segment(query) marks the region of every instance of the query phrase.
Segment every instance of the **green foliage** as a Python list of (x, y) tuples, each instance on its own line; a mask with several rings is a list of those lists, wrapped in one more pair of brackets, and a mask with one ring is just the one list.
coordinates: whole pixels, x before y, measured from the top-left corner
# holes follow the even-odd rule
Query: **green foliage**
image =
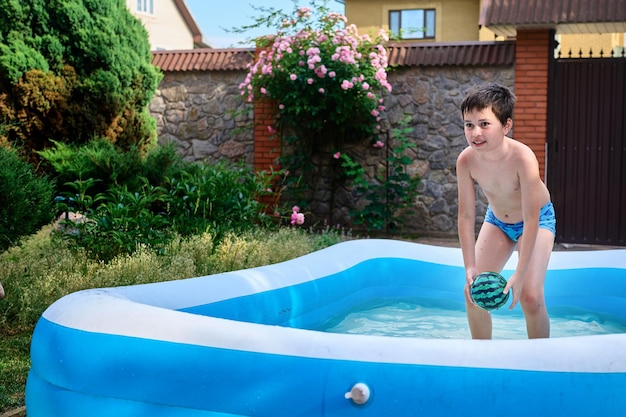
[(15, 151), (0, 146), (0, 251), (5, 250), (18, 242), (21, 237), (34, 233), (43, 225), (51, 221), (53, 217), (52, 202), (55, 190), (54, 183), (48, 177), (38, 175), (32, 165), (22, 160)]
[(223, 162), (214, 165), (192, 164), (181, 170), (179, 174), (167, 180), (168, 203), (166, 210), (172, 220), (175, 231), (183, 235), (189, 235), (210, 231), (220, 236), (227, 230), (244, 230), (259, 223), (263, 218), (263, 208), (257, 200), (257, 196), (267, 188), (266, 180), (262, 175), (243, 165), (230, 166)]
[(85, 143), (93, 137), (104, 137), (126, 150), (135, 145), (142, 149), (150, 144), (156, 136), (154, 121), (148, 115), (147, 105), (153, 96), (162, 75), (152, 65), (147, 32), (139, 20), (130, 15), (124, 0), (111, 0), (103, 2), (99, 0), (11, 0), (0, 2), (0, 120), (5, 140), (23, 145), (26, 151), (45, 149), (49, 144), (49, 139), (67, 143)]
[(412, 159), (406, 154), (407, 150), (415, 148), (415, 143), (407, 136), (412, 130), (408, 125), (409, 118), (405, 118), (399, 127), (393, 130), (393, 136), (394, 148), (387, 147), (387, 157), (384, 171), (377, 174), (375, 182), (369, 183), (364, 179), (364, 173), (358, 164), (351, 161), (349, 157), (342, 155), (345, 159), (344, 165), (347, 172), (351, 173), (356, 191), (362, 193), (368, 204), (362, 209), (353, 211), (352, 215), (356, 224), (365, 224), (369, 231), (374, 230), (384, 231), (388, 233), (396, 232), (403, 223), (403, 218), (411, 208), (418, 193), (417, 186), (420, 180), (419, 176), (411, 176), (407, 171), (407, 167), (412, 163)]
[[(249, 229), (264, 221), (263, 208), (256, 198), (267, 186), (265, 177), (242, 165), (230, 166), (223, 162), (215, 165), (187, 164), (179, 162), (168, 166), (171, 176), (158, 178), (154, 184), (145, 176), (132, 177), (129, 185), (141, 180), (141, 186), (131, 188), (125, 183), (113, 183), (110, 177), (79, 179), (65, 184), (68, 189), (58, 199), (58, 210), (68, 213), (76, 213), (78, 218), (63, 222), (63, 227), (59, 235), (70, 242), (74, 249), (83, 248), (91, 257), (107, 261), (120, 254), (133, 253), (140, 244), (156, 249), (162, 248), (176, 234), (187, 236), (209, 232), (219, 239), (228, 231), (241, 231)], [(156, 168), (162, 163), (170, 164), (168, 153), (161, 152), (146, 160), (146, 166), (151, 167), (140, 172), (155, 175)], [(75, 164), (68, 163), (64, 167), (71, 172), (85, 172), (85, 165), (79, 161)], [(103, 180), (107, 182), (104, 191), (92, 192), (93, 187), (101, 187)], [(91, 168), (93, 164), (93, 159), (86, 159)], [(104, 172), (99, 164), (97, 172)], [(115, 170), (106, 169), (107, 174)]]
[(131, 192), (124, 186), (110, 188), (108, 192), (99, 194), (93, 199), (87, 193), (88, 187), (95, 181), (69, 183), (77, 188), (74, 197), (65, 199), (61, 206), (67, 214), (71, 208), (73, 213), (79, 213), (77, 218), (62, 222), (59, 236), (69, 241), (74, 249), (83, 249), (93, 258), (108, 261), (121, 254), (133, 253), (142, 244), (159, 250), (170, 240), (169, 220), (164, 213), (159, 213), (154, 209), (164, 202), (166, 197), (165, 190), (151, 185), (146, 182), (142, 190)]
[[(86, 192), (92, 196), (107, 191), (112, 187), (125, 185), (131, 191), (139, 190), (143, 185), (141, 178), (147, 178), (150, 184), (157, 186), (164, 184), (166, 176), (171, 175), (180, 170), (182, 161), (173, 146), (169, 145), (152, 147), (145, 155), (139, 148), (133, 147), (125, 151), (103, 138), (97, 138), (83, 145), (71, 145), (58, 142), (53, 142), (54, 146), (38, 153), (49, 166), (48, 170), (54, 172), (59, 184), (65, 184), (69, 182), (90, 180), (95, 181)], [(73, 191), (62, 185), (60, 191)]]

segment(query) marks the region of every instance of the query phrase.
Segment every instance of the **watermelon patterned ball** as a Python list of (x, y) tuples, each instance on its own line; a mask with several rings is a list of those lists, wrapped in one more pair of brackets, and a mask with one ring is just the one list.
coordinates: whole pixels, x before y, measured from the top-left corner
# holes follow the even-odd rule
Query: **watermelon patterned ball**
[(480, 308), (489, 311), (497, 309), (503, 306), (508, 300), (510, 293), (504, 294), (503, 291), (507, 283), (506, 279), (496, 272), (483, 272), (476, 276), (470, 289), (470, 293), (473, 300)]

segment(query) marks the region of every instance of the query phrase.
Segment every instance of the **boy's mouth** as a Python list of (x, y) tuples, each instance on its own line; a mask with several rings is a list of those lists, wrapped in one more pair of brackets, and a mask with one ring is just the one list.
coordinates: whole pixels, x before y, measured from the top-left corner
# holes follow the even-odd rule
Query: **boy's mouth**
[(487, 141), (476, 140), (472, 142), (475, 146), (479, 147), (485, 144), (486, 142)]

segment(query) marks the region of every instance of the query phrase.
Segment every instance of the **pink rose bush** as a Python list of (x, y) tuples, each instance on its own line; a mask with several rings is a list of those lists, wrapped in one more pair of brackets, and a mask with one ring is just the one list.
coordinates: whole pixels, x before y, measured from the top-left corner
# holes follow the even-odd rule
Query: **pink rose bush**
[(379, 127), (380, 113), (385, 109), (380, 103), (384, 92), (392, 90), (387, 78), (387, 54), (384, 45), (389, 39), (383, 30), (373, 39), (367, 35), (360, 35), (355, 25), (348, 25), (345, 16), (331, 11), (322, 6), (312, 10), (307, 7), (297, 8), (292, 15), (277, 16), (280, 12), (276, 12), (267, 18), (267, 23), (280, 21), (277, 33), (267, 44), (259, 45), (260, 51), (255, 62), (249, 65), (247, 77), (239, 87), (241, 94), (247, 101), (253, 102), (257, 96), (275, 99), (281, 104), (277, 109), (277, 123), (292, 128), (300, 137), (314, 132), (332, 131), (359, 140), (372, 140)]

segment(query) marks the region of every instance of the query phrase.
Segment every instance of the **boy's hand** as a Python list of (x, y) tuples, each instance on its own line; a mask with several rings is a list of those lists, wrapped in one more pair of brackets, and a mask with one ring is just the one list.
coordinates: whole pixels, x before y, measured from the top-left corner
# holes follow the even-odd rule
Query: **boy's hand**
[(464, 292), (467, 300), (469, 300), (472, 304), (476, 305), (471, 296), (471, 285), (473, 284), (475, 276), (477, 275), (476, 269), (474, 268), (470, 268), (466, 269), (466, 284), (464, 288)]
[(518, 303), (522, 288), (523, 280), (520, 280), (517, 271), (509, 279), (503, 291), (506, 295), (511, 289), (513, 290), (512, 297), (512, 301), (509, 310), (512, 310)]

